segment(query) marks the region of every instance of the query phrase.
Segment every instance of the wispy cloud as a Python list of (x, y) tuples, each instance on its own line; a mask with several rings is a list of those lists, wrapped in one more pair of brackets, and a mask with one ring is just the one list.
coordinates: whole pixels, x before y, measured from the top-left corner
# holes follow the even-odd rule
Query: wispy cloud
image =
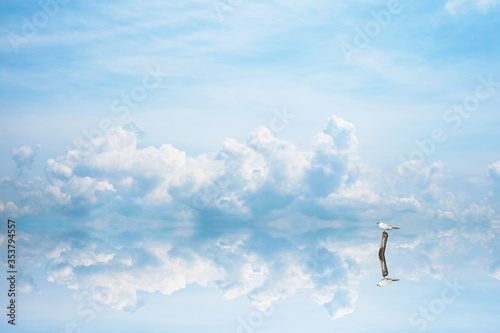
[(490, 10), (495, 8), (500, 2), (497, 0), (448, 0), (445, 6), (446, 10), (452, 15), (456, 15), (466, 11), (471, 8), (478, 10), (482, 12), (486, 12)]

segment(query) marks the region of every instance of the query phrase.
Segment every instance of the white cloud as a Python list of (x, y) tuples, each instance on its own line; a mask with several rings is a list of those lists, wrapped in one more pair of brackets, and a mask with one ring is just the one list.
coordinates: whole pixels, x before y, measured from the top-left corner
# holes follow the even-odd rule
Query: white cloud
[(20, 215), (30, 214), (32, 210), (29, 206), (25, 206), (21, 208), (18, 207), (14, 202), (10, 201), (4, 204), (0, 199), (0, 212), (4, 212), (8, 214), (9, 216), (16, 217)]
[(11, 149), (11, 155), (16, 165), (20, 172), (27, 170), (32, 168), (36, 155), (36, 151), (42, 147), (40, 145), (36, 145), (32, 147), (25, 145), (18, 148)]
[(269, 269), (265, 263), (261, 258), (258, 258), (254, 255), (244, 255), (244, 264), (236, 270), (235, 274), (231, 282), (224, 285), (224, 297), (228, 299), (233, 299), (239, 296), (247, 294), (256, 288), (260, 287), (266, 280), (269, 274)]
[[(366, 221), (393, 220), (408, 233), (405, 240), (395, 244), (401, 257), (410, 256), (416, 260), (409, 262), (402, 260), (393, 272), (408, 279), (418, 280), (425, 276), (441, 278), (448, 267), (446, 257), (454, 251), (463, 251), (474, 242), (493, 249), (494, 234), (489, 230), (498, 218), (491, 198), (476, 204), (459, 193), (448, 190), (444, 185), (447, 176), (441, 161), (426, 166), (413, 160), (404, 164), (408, 171), (406, 181), (391, 192), (380, 179), (381, 172), (362, 163), (356, 151), (357, 143), (354, 125), (333, 115), (328, 120), (324, 129), (313, 137), (310, 150), (300, 150), (293, 143), (275, 138), (267, 127), (257, 127), (244, 143), (226, 138), (219, 152), (191, 157), (167, 143), (158, 147), (140, 147), (135, 131), (117, 127), (92, 142), (93, 151), (73, 150), (47, 161), (47, 181), (40, 179), (4, 180), (2, 184), (15, 190), (25, 206), (59, 216), (83, 209), (92, 216), (74, 221), (74, 229), (90, 227), (103, 235), (100, 239), (84, 234), (77, 237), (64, 234), (50, 240), (34, 235), (27, 235), (26, 260), (36, 266), (48, 261), (46, 271), (49, 280), (66, 286), (114, 308), (132, 310), (138, 306), (141, 292), (170, 294), (192, 283), (219, 288), (226, 299), (248, 296), (252, 305), (261, 310), (304, 289), (309, 290), (314, 301), (323, 306), (333, 320), (355, 311), (358, 284), (379, 265), (372, 265), (379, 242), (363, 225)], [(0, 202), (0, 211), (23, 211), (12, 201)], [(490, 165), (491, 178), (497, 177), (499, 164)], [(315, 256), (315, 249), (324, 249), (326, 256)], [(423, 230), (429, 234), (425, 237), (416, 235)], [(345, 226), (349, 228), (349, 234), (341, 233)]]
[(448, 0), (446, 4), (445, 3), (445, 7), (452, 15), (456, 15), (459, 8), (463, 6), (466, 1), (467, 0)]
[(491, 178), (497, 182), (500, 183), (500, 161), (494, 163), (489, 166), (489, 170)]
[(494, 7), (500, 3), (500, 1), (498, 0), (476, 0), (475, 4), (477, 8), (478, 8), (483, 11), (486, 11), (493, 7)]
[[(296, 244), (287, 244), (287, 239), (280, 237), (262, 239), (262, 235), (254, 233), (243, 233), (235, 237), (225, 235), (215, 239), (197, 239), (196, 243), (203, 243), (198, 247), (189, 246), (189, 240), (179, 243), (174, 239), (159, 240), (137, 233), (132, 242), (127, 238), (127, 246), (113, 245), (105, 240), (71, 235), (44, 237), (33, 235), (27, 241), (27, 253), (33, 261), (43, 262), (42, 255), (49, 259), (45, 269), (49, 281), (62, 284), (101, 303), (117, 309), (134, 310), (140, 303), (140, 292), (170, 294), (193, 283), (221, 289), (225, 298), (232, 299), (244, 295), (248, 296), (251, 304), (261, 311), (265, 311), (276, 302), (292, 296), (302, 289), (309, 289), (313, 298), (319, 305), (323, 305), (333, 319), (339, 318), (353, 311), (357, 297), (356, 288), (367, 272), (365, 265), (376, 252), (376, 244), (369, 243), (361, 248), (356, 242), (350, 243), (340, 242), (334, 232), (326, 248), (315, 240), (302, 240)], [(269, 257), (269, 251), (276, 254)]]
[(468, 8), (472, 7), (477, 9), (483, 12), (486, 12), (494, 7), (500, 3), (500, 0), (448, 0), (445, 6), (446, 10), (452, 15), (456, 15), (467, 10)]
[(225, 140), (219, 152), (191, 157), (167, 143), (158, 147), (138, 147), (136, 131), (116, 127), (106, 134), (91, 141), (92, 152), (81, 149), (69, 150), (65, 155), (47, 160), (46, 173), (50, 184), (45, 184), (40, 178), (23, 183), (10, 182), (20, 191), (25, 193), (35, 211), (65, 208), (69, 212), (79, 209), (87, 210), (104, 203), (114, 204), (118, 208), (128, 209), (132, 207), (177, 207), (181, 204), (187, 204), (197, 209), (209, 207), (223, 212), (246, 216), (263, 214), (272, 209), (282, 209), (304, 199), (313, 202), (332, 194), (337, 196), (357, 195), (358, 200), (374, 202), (378, 195), (370, 191), (359, 179), (363, 168), (356, 151), (357, 140), (353, 124), (333, 115), (328, 121), (325, 129), (312, 139), (312, 151), (301, 151), (290, 142), (275, 138), (267, 127), (260, 127), (251, 133), (244, 144), (232, 139)]
[(77, 241), (73, 241), (69, 249), (61, 252), (49, 262), (46, 269), (49, 281), (54, 281), (65, 285), (88, 295), (93, 299), (117, 309), (134, 308), (137, 304), (137, 292), (142, 291), (153, 293), (158, 292), (168, 295), (179, 289), (185, 288), (187, 284), (195, 283), (206, 286), (223, 277), (223, 271), (208, 260), (202, 258), (191, 251), (187, 251), (187, 256), (177, 256), (169, 254), (172, 247), (168, 244), (162, 244), (156, 243), (142, 247), (114, 249), (115, 253), (110, 253), (102, 250), (96, 243), (82, 244)]
[[(323, 281), (316, 286), (313, 298), (317, 303), (323, 305), (327, 311), (328, 315), (334, 320), (354, 312), (356, 301), (358, 297), (357, 288), (359, 284), (370, 271), (365, 267), (369, 267), (378, 250), (378, 244), (374, 242), (366, 243), (360, 246), (359, 241), (352, 241), (330, 239), (326, 242), (325, 246), (331, 255), (325, 258), (326, 268), (315, 274), (315, 281)], [(337, 272), (342, 266), (342, 273)], [(334, 264), (329, 264), (330, 261), (334, 261)]]
[(18, 288), (20, 292), (25, 293), (38, 293), (40, 292), (35, 281), (35, 280), (31, 274), (23, 272), (19, 272), (18, 277)]
[(493, 278), (499, 280), (500, 280), (500, 266), (497, 262), (492, 268), (489, 275)]
[(72, 204), (77, 205), (81, 204), (78, 202), (83, 201), (83, 204), (93, 204), (97, 202), (96, 192), (115, 191), (114, 187), (107, 180), (99, 181), (87, 176), (81, 177), (74, 176), (61, 186), (61, 187), (64, 192), (68, 194), (72, 201)]

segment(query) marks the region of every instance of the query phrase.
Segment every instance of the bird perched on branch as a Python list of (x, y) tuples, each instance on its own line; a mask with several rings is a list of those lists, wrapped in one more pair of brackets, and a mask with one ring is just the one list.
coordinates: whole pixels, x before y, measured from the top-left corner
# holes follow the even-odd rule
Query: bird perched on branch
[(377, 223), (379, 227), (383, 229), (384, 231), (388, 230), (399, 229), (398, 227), (394, 227), (386, 224), (382, 222), (379, 222)]

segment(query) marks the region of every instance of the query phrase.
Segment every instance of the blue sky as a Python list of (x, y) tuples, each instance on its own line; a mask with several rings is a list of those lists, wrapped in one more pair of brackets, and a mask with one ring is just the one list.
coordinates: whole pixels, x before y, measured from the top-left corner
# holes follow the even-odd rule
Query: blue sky
[[(0, 218), (17, 220), (19, 257), (18, 329), (23, 332), (138, 332), (277, 332), (383, 332), (497, 332), (500, 289), (500, 214), (500, 126), (499, 0), (392, 1), (247, 1), (109, 1), (102, 3), (46, 0), (40, 1), (3, 1), (0, 5), (0, 118)], [(380, 267), (377, 256), (381, 231), (375, 223), (381, 220), (401, 228), (390, 232), (386, 254), (390, 276), (401, 280), (379, 289)], [(0, 235), (1, 253), (6, 253), (6, 230)]]

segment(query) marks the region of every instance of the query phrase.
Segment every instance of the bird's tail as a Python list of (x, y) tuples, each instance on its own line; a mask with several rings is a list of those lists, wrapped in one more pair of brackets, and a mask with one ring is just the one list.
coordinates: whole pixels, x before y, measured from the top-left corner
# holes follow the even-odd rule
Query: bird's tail
[(398, 227), (392, 227), (392, 229), (401, 229)]

